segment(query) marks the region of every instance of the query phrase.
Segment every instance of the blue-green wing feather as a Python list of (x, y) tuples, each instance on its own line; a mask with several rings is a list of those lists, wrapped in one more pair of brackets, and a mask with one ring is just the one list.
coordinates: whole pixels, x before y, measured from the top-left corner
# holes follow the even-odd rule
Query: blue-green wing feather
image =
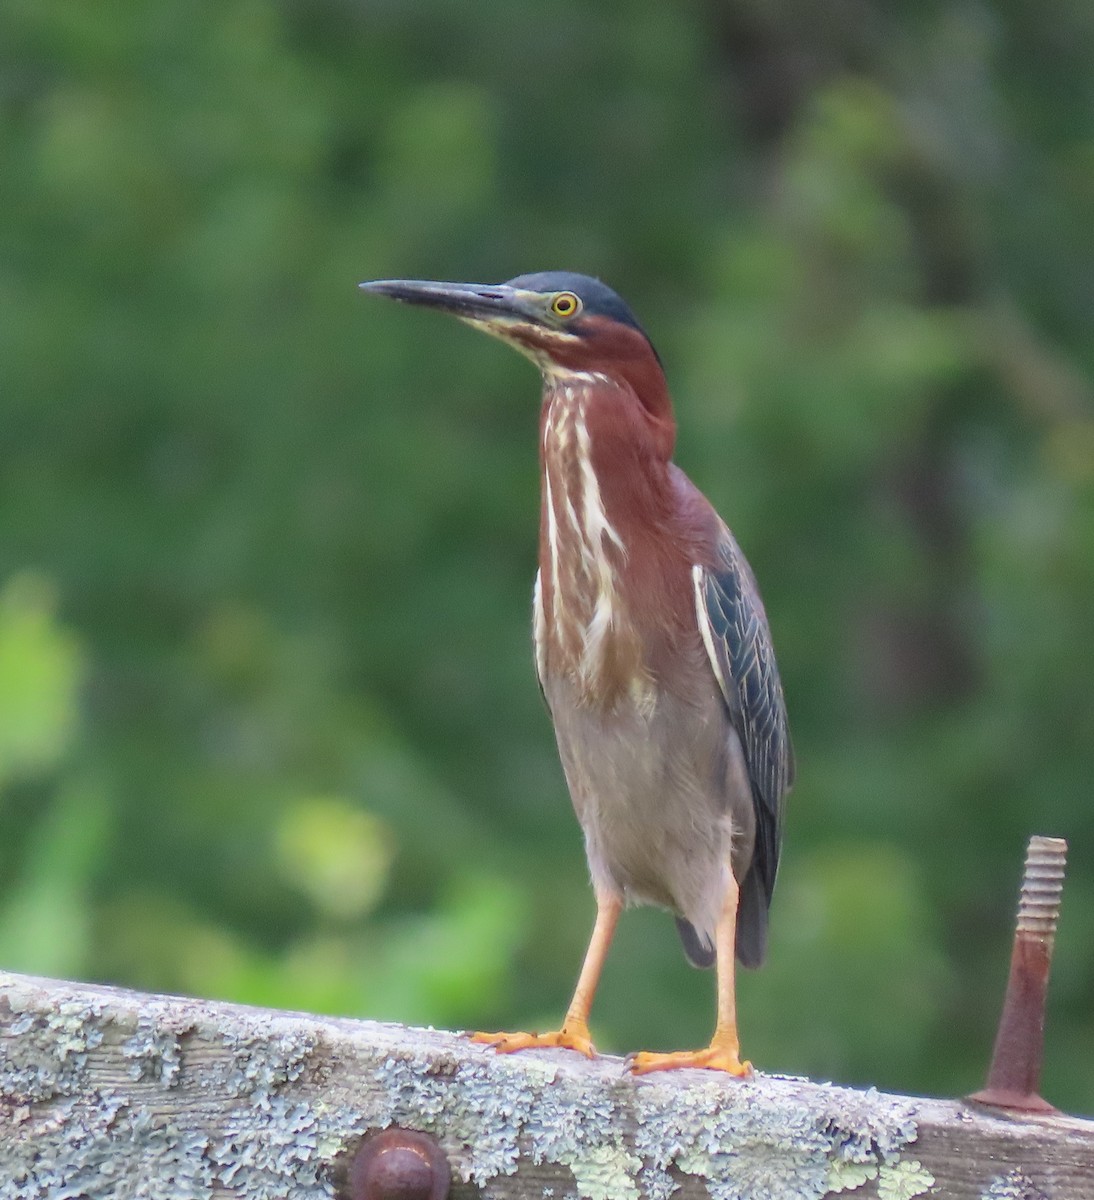
[(728, 529), (721, 526), (714, 566), (702, 569), (698, 582), (708, 624), (703, 637), (732, 722), (744, 751), (756, 815), (756, 839), (752, 869), (757, 872), (768, 904), (774, 887), (780, 849), (784, 798), (794, 779), (794, 761), (784, 697), (765, 612), (752, 571)]

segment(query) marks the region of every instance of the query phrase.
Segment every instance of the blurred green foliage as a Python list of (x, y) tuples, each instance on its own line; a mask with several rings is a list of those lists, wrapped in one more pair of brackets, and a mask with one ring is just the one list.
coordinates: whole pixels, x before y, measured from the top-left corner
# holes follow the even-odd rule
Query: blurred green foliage
[[(561, 3), (340, 0), (205, 2), (10, 0), (0, 13), (0, 956), (5, 966), (283, 1005), (453, 1026), (546, 1026), (564, 1009), (592, 915), (581, 848), (530, 665), (528, 606), (535, 551), (537, 379), (517, 356), (442, 319), (361, 300), (356, 281), (386, 275), (492, 280), (551, 267), (599, 273), (633, 303), (663, 354), (678, 405), (681, 462), (736, 529), (763, 585), (780, 655), (800, 763), (767, 968), (740, 983), (744, 1048), (762, 1067), (954, 1095), (981, 1083), (1003, 988), (1021, 857), (1030, 832), (1068, 836), (1073, 849), (1051, 1001), (1045, 1093), (1062, 1106), (1094, 1111), (1094, 337), (1094, 8), (1078, 0), (963, 0), (955, 4)], [(687, 970), (666, 917), (639, 911), (624, 920), (594, 1016), (596, 1039), (609, 1051), (701, 1044), (713, 1014), (712, 982)]]

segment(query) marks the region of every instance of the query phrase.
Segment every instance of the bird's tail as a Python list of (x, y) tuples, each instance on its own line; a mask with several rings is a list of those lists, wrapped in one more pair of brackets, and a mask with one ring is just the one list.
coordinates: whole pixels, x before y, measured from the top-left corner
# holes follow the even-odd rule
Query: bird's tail
[(709, 936), (701, 935), (691, 923), (682, 917), (676, 917), (676, 926), (683, 945), (686, 957), (691, 965), (701, 969), (709, 968), (714, 965), (716, 958), (715, 946)]
[(768, 916), (770, 897), (759, 872), (752, 866), (740, 885), (736, 931), (736, 958), (745, 968), (757, 968), (761, 966), (766, 955)]
[[(766, 952), (769, 896), (757, 871), (751, 869), (740, 886), (736, 933), (736, 958), (745, 968), (756, 968), (762, 965)], [(691, 922), (682, 917), (676, 917), (676, 925), (687, 959), (692, 966), (704, 969), (712, 967), (716, 960), (715, 944), (709, 934), (700, 933)]]

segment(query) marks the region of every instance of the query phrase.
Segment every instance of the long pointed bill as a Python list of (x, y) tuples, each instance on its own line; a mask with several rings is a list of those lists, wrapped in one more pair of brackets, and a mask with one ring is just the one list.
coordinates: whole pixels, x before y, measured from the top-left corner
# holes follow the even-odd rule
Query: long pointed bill
[(380, 280), (359, 284), (362, 291), (389, 297), (401, 302), (441, 310), (468, 321), (496, 326), (516, 324), (546, 326), (543, 298), (537, 293), (507, 286), (410, 280)]

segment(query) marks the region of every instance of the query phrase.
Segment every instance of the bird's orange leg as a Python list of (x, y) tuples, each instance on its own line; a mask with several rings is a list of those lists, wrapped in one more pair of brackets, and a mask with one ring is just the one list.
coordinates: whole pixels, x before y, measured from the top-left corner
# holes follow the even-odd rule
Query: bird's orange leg
[(740, 1061), (735, 999), (735, 937), (739, 889), (730, 871), (721, 917), (716, 928), (717, 978), (717, 1019), (715, 1031), (709, 1046), (701, 1050), (664, 1053), (641, 1052), (629, 1057), (629, 1070), (635, 1074), (678, 1068), (704, 1068), (724, 1071), (735, 1076), (751, 1075), (751, 1063)]
[(576, 1050), (588, 1057), (595, 1057), (596, 1051), (590, 1037), (588, 1025), (589, 1013), (601, 973), (622, 907), (622, 899), (613, 895), (598, 895), (596, 919), (574, 994), (560, 1030), (543, 1034), (521, 1033), (474, 1033), (471, 1041), (492, 1045), (500, 1054), (536, 1047), (563, 1047)]

